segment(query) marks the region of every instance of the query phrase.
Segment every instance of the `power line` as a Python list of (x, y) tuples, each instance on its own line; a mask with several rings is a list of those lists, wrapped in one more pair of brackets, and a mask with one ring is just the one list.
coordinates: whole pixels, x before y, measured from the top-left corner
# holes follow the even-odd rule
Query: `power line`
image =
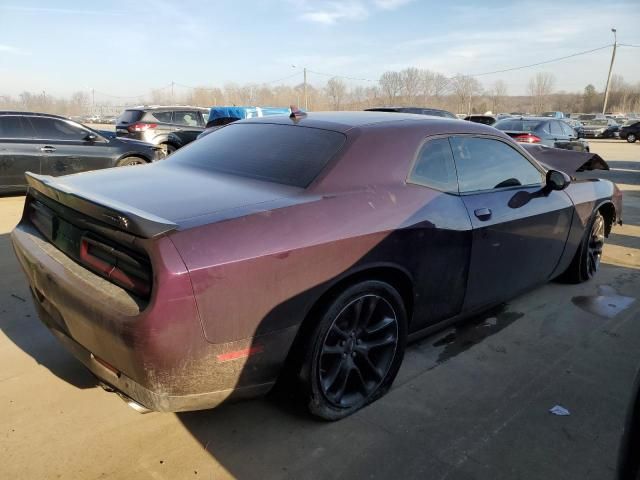
[(591, 53), (608, 48), (613, 46), (613, 44), (609, 44), (604, 46), (580, 52), (569, 55), (548, 60), (527, 65), (492, 71), (475, 74), (470, 74), (466, 76), (475, 77), (489, 75), (498, 73), (502, 73), (524, 69), (542, 65), (571, 58)]
[(376, 80), (373, 80), (365, 78), (359, 78), (342, 75), (325, 73), (307, 69), (308, 72), (313, 73), (319, 75), (330, 77), (334, 77), (343, 78), (356, 81), (364, 81), (373, 82)]
[(640, 45), (628, 44), (620, 44), (619, 42), (618, 46), (627, 47), (640, 48)]

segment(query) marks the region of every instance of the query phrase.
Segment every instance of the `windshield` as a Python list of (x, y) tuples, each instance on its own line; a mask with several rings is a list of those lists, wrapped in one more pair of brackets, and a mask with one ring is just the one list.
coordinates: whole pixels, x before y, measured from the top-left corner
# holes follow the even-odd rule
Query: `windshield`
[(221, 128), (181, 149), (171, 156), (172, 161), (212, 171), (294, 186), (307, 187), (341, 148), (346, 138), (343, 134), (333, 131), (289, 125), (237, 122)]
[(593, 126), (606, 126), (608, 125), (608, 121), (606, 120), (591, 120), (586, 122), (586, 125)]

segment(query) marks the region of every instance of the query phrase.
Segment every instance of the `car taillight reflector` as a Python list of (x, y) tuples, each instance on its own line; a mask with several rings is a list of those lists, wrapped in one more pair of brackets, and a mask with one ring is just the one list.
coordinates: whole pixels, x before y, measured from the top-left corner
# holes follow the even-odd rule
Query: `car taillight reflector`
[(101, 242), (95, 240), (85, 236), (80, 240), (80, 260), (87, 266), (97, 273), (116, 284), (141, 296), (148, 296), (150, 292), (150, 275), (147, 269), (139, 261), (127, 254)]
[(147, 130), (150, 128), (156, 128), (158, 124), (150, 123), (138, 122), (128, 126), (127, 129), (130, 132), (142, 132)]
[(521, 134), (513, 137), (517, 142), (526, 143), (540, 143), (542, 139), (535, 135), (531, 134)]

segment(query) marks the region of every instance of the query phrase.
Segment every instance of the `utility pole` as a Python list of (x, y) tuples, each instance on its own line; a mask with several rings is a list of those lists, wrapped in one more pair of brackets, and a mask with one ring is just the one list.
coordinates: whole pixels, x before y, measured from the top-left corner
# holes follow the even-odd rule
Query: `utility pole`
[(91, 89), (92, 99), (92, 111), (95, 107), (95, 92), (94, 88)]
[(173, 105), (174, 101), (174, 81), (172, 81), (171, 84), (171, 102)]
[(307, 70), (305, 66), (303, 70), (304, 76), (304, 105), (305, 111), (308, 110), (308, 105), (307, 86)]
[(605, 90), (605, 94), (602, 113), (605, 114), (606, 112), (608, 100), (610, 84), (611, 80), (614, 63), (616, 53), (617, 43), (617, 30), (614, 28), (611, 29), (614, 35), (614, 40), (612, 56), (609, 70), (608, 77)]

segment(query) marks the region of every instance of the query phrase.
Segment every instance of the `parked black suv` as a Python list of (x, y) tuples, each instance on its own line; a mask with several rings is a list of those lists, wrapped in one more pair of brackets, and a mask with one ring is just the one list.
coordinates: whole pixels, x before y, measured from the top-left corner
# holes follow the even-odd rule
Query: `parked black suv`
[(105, 132), (94, 130), (61, 116), (37, 113), (0, 111), (0, 193), (11, 193), (23, 191), (26, 187), (25, 172), (56, 176), (110, 167), (140, 164), (162, 159), (165, 155), (162, 149), (150, 144), (134, 140), (115, 138), (112, 132)]
[[(204, 129), (208, 116), (208, 109), (204, 108), (184, 106), (141, 106), (125, 110), (118, 118), (116, 122), (116, 136), (125, 137), (144, 141), (163, 147), (168, 155), (184, 144), (194, 140)], [(178, 139), (182, 139), (183, 143), (179, 143)], [(178, 135), (169, 135), (173, 133), (178, 133)], [(185, 136), (190, 138), (181, 138)]]

